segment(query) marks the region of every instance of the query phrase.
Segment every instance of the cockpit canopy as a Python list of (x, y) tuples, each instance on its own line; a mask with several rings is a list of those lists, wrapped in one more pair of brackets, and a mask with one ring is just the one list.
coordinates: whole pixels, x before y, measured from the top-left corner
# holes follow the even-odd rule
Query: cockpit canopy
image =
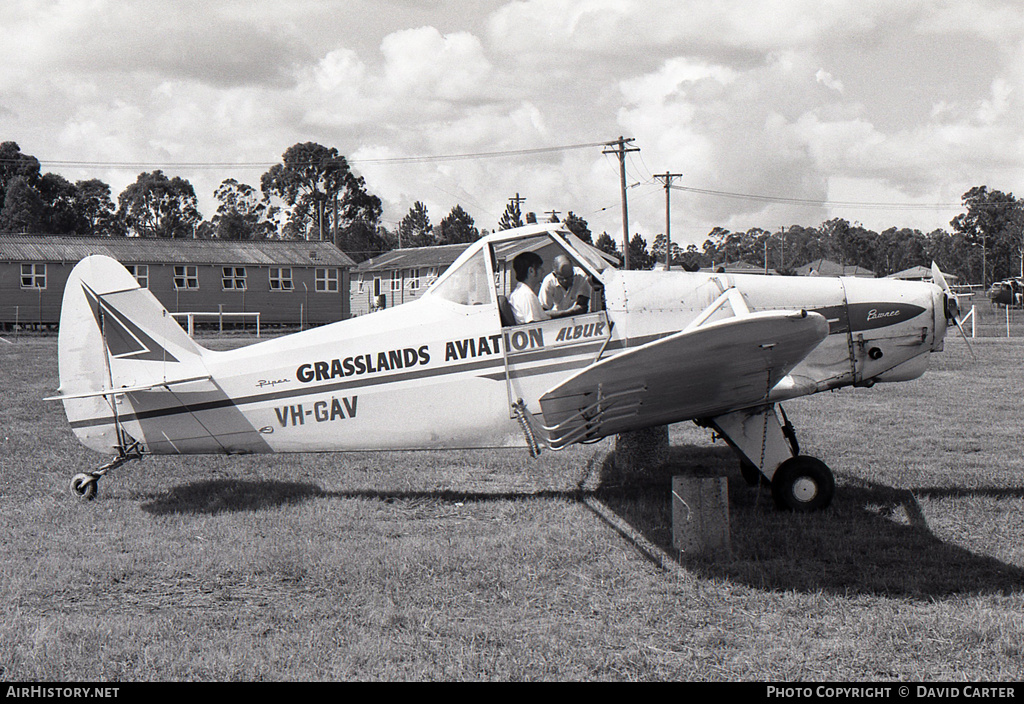
[(498, 232), (481, 239), (472, 245), (449, 267), (428, 290), (425, 295), (434, 296), (461, 305), (471, 306), (492, 304), (501, 296), (508, 296), (517, 283), (511, 263), (518, 254), (529, 251), (538, 253), (543, 259), (546, 272), (551, 270), (552, 261), (560, 254), (568, 257), (574, 266), (600, 286), (603, 273), (615, 267), (614, 258), (584, 242), (559, 223), (550, 223)]

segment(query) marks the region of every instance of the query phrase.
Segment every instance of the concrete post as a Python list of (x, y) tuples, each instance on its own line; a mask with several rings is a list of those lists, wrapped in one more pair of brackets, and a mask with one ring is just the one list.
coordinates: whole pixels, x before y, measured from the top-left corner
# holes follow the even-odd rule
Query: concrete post
[(643, 483), (642, 479), (646, 476), (650, 477), (654, 476), (653, 471), (667, 462), (669, 453), (669, 445), (668, 426), (659, 426), (650, 428), (622, 433), (616, 436), (614, 456), (615, 477), (623, 483)]
[(672, 479), (673, 546), (690, 557), (709, 557), (731, 553), (729, 522), (727, 479), (723, 477), (695, 477), (678, 475)]

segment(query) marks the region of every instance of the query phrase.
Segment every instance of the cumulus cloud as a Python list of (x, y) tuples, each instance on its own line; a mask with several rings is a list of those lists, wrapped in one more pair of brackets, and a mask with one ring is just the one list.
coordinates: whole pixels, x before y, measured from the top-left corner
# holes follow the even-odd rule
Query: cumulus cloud
[[(308, 140), (335, 147), (351, 157), (386, 203), (385, 217), (398, 221), (415, 200), (425, 200), (438, 220), (457, 202), (493, 226), (511, 195), (520, 192), (533, 212), (571, 210), (591, 220), (592, 230), (619, 233), (617, 162), (598, 148), (516, 157), (435, 162), (395, 167), (379, 159), (407, 156), (468, 154), (604, 141), (626, 134), (642, 149), (628, 159), (631, 225), (650, 238), (664, 225), (662, 190), (652, 173), (683, 173), (683, 185), (732, 193), (772, 195), (826, 202), (850, 193), (937, 199), (978, 184), (1019, 192), (1024, 141), (1024, 21), (1015, 2), (992, 0), (937, 4), (929, 0), (763, 0), (533, 0), (444, 3), (354, 0), (310, 3), (130, 0), (9, 0), (0, 6), (0, 139), (13, 139), (39, 158), (147, 163), (276, 161), (289, 145)], [(814, 224), (838, 211), (737, 198), (680, 194), (672, 200), (691, 240), (699, 243), (712, 227), (773, 226), (787, 221)], [(260, 168), (186, 172), (206, 200), (223, 177), (258, 183)], [(108, 177), (115, 190), (138, 175), (129, 168)], [(93, 170), (68, 177), (105, 177)]]
[(443, 35), (432, 26), (392, 33), (384, 38), (380, 48), (385, 60), (384, 84), (398, 96), (475, 101), (489, 92), (487, 81), (491, 68), (479, 40), (475, 36), (462, 32)]
[(828, 72), (823, 69), (819, 69), (815, 75), (816, 80), (827, 87), (839, 93), (843, 93), (843, 86), (842, 82), (834, 78), (831, 73)]
[(88, 2), (67, 1), (52, 3), (25, 2), (5, 9), (0, 26), (0, 54), (6, 64), (27, 71), (127, 75), (143, 72), (154, 74), (161, 80), (195, 80), (219, 86), (282, 81), (287, 66), (307, 56), (306, 45), (280, 28), (252, 22), (241, 6), (233, 12), (214, 3), (188, 2), (165, 4), (135, 0), (92, 0)]

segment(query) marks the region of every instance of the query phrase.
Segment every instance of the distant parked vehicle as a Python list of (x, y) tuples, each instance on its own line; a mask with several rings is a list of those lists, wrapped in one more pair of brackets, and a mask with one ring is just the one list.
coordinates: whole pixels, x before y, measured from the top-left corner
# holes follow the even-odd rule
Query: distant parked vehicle
[(1021, 306), (1024, 302), (1024, 280), (1017, 278), (1010, 278), (995, 283), (989, 288), (988, 295), (992, 302), (1009, 306)]

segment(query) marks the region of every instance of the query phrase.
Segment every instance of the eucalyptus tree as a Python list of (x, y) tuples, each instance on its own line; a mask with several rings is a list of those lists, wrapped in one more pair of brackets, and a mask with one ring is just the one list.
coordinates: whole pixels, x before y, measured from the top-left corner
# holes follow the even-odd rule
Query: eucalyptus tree
[(251, 240), (272, 239), (277, 233), (277, 227), (274, 218), (278, 209), (254, 187), (231, 178), (223, 181), (214, 193), (220, 204), (211, 221), (213, 236), (219, 239), (236, 240)]
[(116, 207), (113, 202), (110, 186), (102, 181), (95, 179), (80, 180), (75, 183), (76, 190), (75, 197), (75, 209), (78, 214), (83, 230), (80, 234), (87, 235), (110, 235), (117, 234), (116, 219)]
[(180, 177), (169, 178), (160, 170), (140, 174), (135, 183), (129, 185), (118, 197), (119, 205), (117, 215), (129, 235), (143, 237), (174, 239), (192, 238), (202, 219), (198, 209), (198, 203), (193, 187), (189, 181)]
[(14, 179), (20, 177), (24, 179), (24, 183), (33, 187), (40, 176), (40, 162), (34, 157), (22, 153), (18, 144), (12, 141), (0, 142), (0, 208), (4, 207), (8, 187)]
[(40, 234), (45, 232), (44, 221), (46, 210), (42, 197), (26, 176), (18, 175), (9, 180), (4, 191), (4, 196), (0, 211), (0, 233), (7, 234)]
[(376, 229), (382, 210), (381, 200), (367, 191), (364, 179), (355, 175), (350, 169), (347, 160), (334, 148), (329, 148), (313, 142), (295, 144), (283, 153), (282, 164), (276, 164), (261, 177), (261, 189), (265, 196), (280, 198), (288, 208), (287, 221), (283, 229), (287, 238), (324, 240), (333, 239), (337, 232), (336, 244), (344, 250), (345, 230), (359, 224), (359, 231)]
[(985, 186), (976, 186), (963, 195), (962, 200), (967, 212), (956, 216), (950, 223), (954, 231), (963, 235), (970, 246), (979, 247), (981, 252), (981, 275), (973, 277), (985, 286), (991, 281), (1024, 274), (1024, 211), (1021, 203), (1012, 194), (989, 189)]

